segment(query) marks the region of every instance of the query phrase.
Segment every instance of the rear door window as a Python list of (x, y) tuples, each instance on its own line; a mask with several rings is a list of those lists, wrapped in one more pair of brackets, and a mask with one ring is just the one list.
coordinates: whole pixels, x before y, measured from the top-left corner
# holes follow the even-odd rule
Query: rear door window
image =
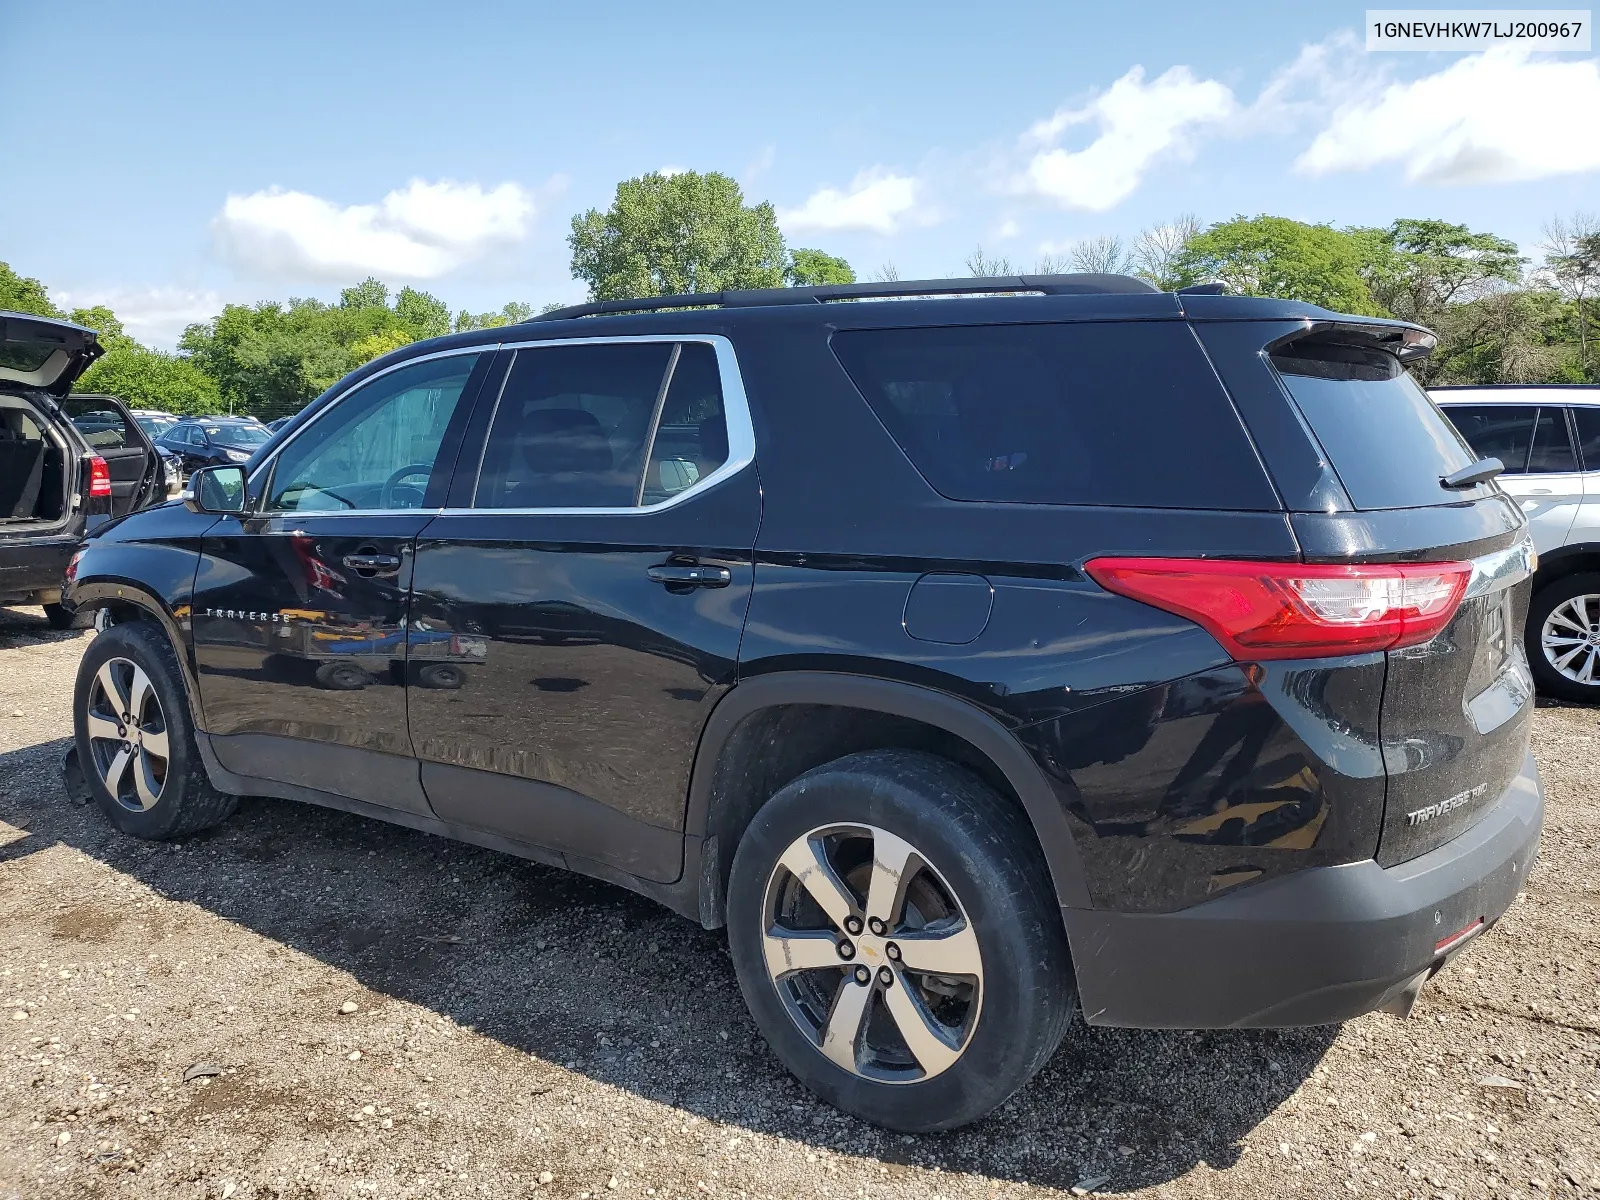
[(1356, 509), (1413, 508), (1459, 501), (1462, 496), (1442, 489), (1439, 479), (1471, 464), (1477, 457), (1393, 355), (1377, 350), (1325, 343), (1293, 343), (1270, 359), (1321, 445)]
[(1276, 510), (1278, 501), (1238, 417), (1188, 326), (1175, 321), (841, 330), (831, 339), (835, 354), (894, 440), (935, 490), (954, 500), (1234, 510)]
[(1477, 458), (1499, 458), (1509, 475), (1526, 472), (1538, 410), (1529, 405), (1452, 405), (1444, 410), (1448, 418), (1469, 444)]
[(648, 507), (663, 503), (708, 477), (729, 459), (729, 443), (715, 350), (708, 344), (659, 342), (530, 347), (519, 350), (497, 405), (485, 445), (474, 503), (475, 508), (556, 509)]

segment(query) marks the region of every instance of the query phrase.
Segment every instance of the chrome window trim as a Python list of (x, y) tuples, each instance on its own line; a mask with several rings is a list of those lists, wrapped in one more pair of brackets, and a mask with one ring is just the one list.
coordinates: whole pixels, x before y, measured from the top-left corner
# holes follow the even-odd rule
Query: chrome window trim
[[(418, 363), (467, 354), (492, 354), (500, 348), (498, 343), (455, 348), (412, 357), (379, 370), (338, 395), (301, 427), (295, 430), (247, 475), (247, 490), (264, 471), (269, 479), (282, 452), (305, 432), (315, 426), (349, 398), (385, 376)], [(319, 510), (267, 510), (257, 507), (236, 515), (251, 518), (273, 518), (286, 515), (343, 516), (369, 516), (425, 513), (436, 516), (442, 510), (427, 508), (389, 509), (355, 509), (326, 512)], [(263, 504), (266, 498), (264, 493), (259, 497)]]
[[(698, 333), (664, 333), (660, 334), (538, 339), (502, 342), (499, 348), (519, 352), (538, 348), (611, 344), (702, 343), (713, 346), (723, 395), (723, 411), (728, 434), (729, 455), (724, 464), (694, 484), (659, 504), (643, 506), (518, 508), (443, 508), (437, 515), (490, 517), (499, 516), (643, 515), (668, 510), (746, 469), (755, 459), (755, 437), (747, 398), (733, 345), (725, 335)], [(501, 397), (497, 395), (486, 431), (477, 469), (479, 476)], [(502, 382), (501, 396), (510, 377), (510, 368)]]

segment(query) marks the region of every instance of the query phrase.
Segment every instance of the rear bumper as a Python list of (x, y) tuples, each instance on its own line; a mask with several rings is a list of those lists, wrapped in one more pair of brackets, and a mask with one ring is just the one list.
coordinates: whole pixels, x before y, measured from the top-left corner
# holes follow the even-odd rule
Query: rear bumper
[(59, 595), (66, 566), (81, 539), (81, 532), (75, 532), (32, 538), (23, 536), (10, 541), (0, 541), (0, 602), (20, 602), (43, 593), (47, 593), (52, 600)]
[(1131, 914), (1064, 908), (1083, 1009), (1089, 1024), (1158, 1028), (1276, 1027), (1337, 1023), (1395, 1002), (1418, 975), (1436, 969), (1446, 957), (1437, 944), (1481, 919), (1485, 928), (1506, 911), (1522, 887), (1537, 851), (1544, 802), (1538, 771), (1531, 754), (1494, 809), (1453, 840), (1420, 857), (1387, 869), (1372, 860), (1306, 870), (1168, 914)]

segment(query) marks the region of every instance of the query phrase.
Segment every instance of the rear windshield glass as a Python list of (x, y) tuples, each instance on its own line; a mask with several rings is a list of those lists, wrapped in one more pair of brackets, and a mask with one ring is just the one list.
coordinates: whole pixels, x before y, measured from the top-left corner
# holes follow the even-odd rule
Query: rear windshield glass
[(1442, 489), (1439, 479), (1477, 460), (1455, 430), (1391, 354), (1345, 346), (1298, 343), (1271, 359), (1321, 444), (1356, 509), (1378, 509), (1418, 507), (1458, 501), (1463, 495)]
[(23, 373), (34, 373), (47, 362), (51, 355), (62, 348), (59, 344), (47, 344), (35, 341), (0, 341), (0, 368)]
[(214, 441), (234, 445), (260, 445), (269, 439), (270, 433), (264, 426), (242, 425), (207, 426), (205, 431)]
[(840, 331), (832, 339), (833, 350), (884, 425), (932, 487), (952, 500), (1246, 510), (1277, 508), (1275, 497), (1235, 411), (1185, 323), (1127, 322)]

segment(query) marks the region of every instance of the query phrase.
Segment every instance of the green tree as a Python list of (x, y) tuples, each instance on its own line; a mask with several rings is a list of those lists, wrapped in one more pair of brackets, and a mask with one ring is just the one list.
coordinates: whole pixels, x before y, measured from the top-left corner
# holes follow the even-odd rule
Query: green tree
[(1466, 226), (1433, 219), (1403, 218), (1384, 229), (1352, 229), (1347, 231), (1362, 247), (1364, 258), (1362, 274), (1374, 301), (1393, 316), (1426, 324), (1435, 322), (1449, 305), (1474, 301), (1521, 279), (1522, 259), (1515, 243), (1488, 233), (1474, 233)]
[(451, 321), (449, 309), (443, 302), (429, 293), (405, 286), (397, 295), (393, 313), (400, 325), (412, 340), (422, 340), (443, 335), (451, 332)]
[(789, 258), (770, 203), (747, 206), (737, 182), (721, 173), (683, 172), (669, 176), (653, 173), (619, 183), (613, 205), (604, 213), (595, 208), (573, 218), (570, 239), (573, 275), (587, 284), (591, 300), (619, 299), (783, 285)]
[(44, 285), (36, 279), (19, 275), (6, 263), (0, 261), (0, 309), (48, 317), (61, 317), (62, 313), (49, 299)]
[(845, 259), (815, 249), (799, 248), (792, 252), (789, 270), (789, 281), (796, 286), (838, 285), (854, 283), (857, 279), (855, 271)]
[(148, 408), (177, 413), (203, 414), (223, 411), (225, 406), (215, 381), (188, 358), (147, 348), (128, 339), (111, 349), (75, 382), (74, 391), (116, 395), (133, 408)]
[(1364, 240), (1326, 225), (1310, 225), (1284, 218), (1264, 215), (1218, 223), (1188, 239), (1169, 264), (1170, 282), (1179, 287), (1202, 282), (1221, 282), (1234, 294), (1283, 297), (1314, 303), (1333, 310), (1361, 314), (1379, 313), (1362, 275), (1368, 248)]
[(389, 329), (371, 335), (356, 342), (350, 348), (353, 360), (358, 366), (410, 343), (415, 340), (406, 331), (399, 329)]
[(508, 302), (499, 313), (488, 313), (476, 314), (463, 310), (456, 314), (452, 328), (456, 332), (500, 327), (525, 321), (534, 315), (534, 306), (523, 302)]

